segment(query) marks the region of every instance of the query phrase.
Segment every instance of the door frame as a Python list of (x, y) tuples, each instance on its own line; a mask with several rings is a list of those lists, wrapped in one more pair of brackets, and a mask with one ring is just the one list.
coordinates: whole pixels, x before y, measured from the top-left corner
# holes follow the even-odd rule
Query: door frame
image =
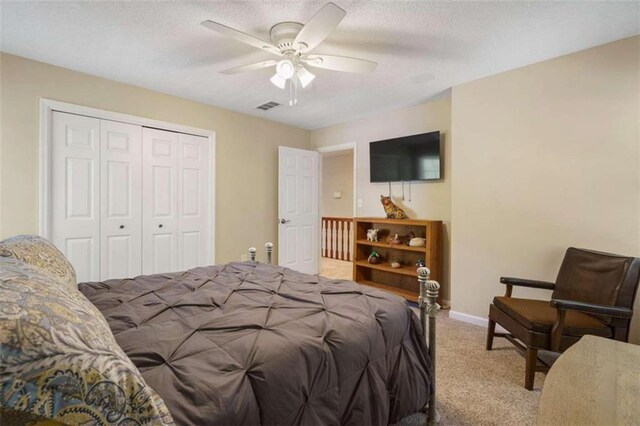
[(321, 200), (323, 191), (323, 181), (322, 177), (323, 169), (323, 154), (332, 152), (353, 150), (353, 156), (353, 218), (357, 217), (357, 173), (358, 151), (358, 144), (355, 140), (354, 142), (318, 147), (315, 150), (320, 153), (319, 164), (319, 197), (318, 202), (319, 216), (319, 225), (318, 223), (319, 235), (318, 264), (320, 264), (320, 258), (322, 254), (322, 217), (320, 213)]
[(52, 141), (52, 115), (54, 111), (137, 125), (204, 137), (208, 138), (209, 151), (208, 190), (210, 197), (207, 213), (207, 230), (209, 237), (208, 252), (205, 256), (215, 265), (215, 204), (216, 200), (215, 185), (215, 162), (216, 132), (208, 129), (203, 129), (115, 112), (83, 106), (44, 98), (40, 98), (39, 137), (39, 235), (49, 239), (51, 231), (51, 173), (52, 167), (51, 163)]

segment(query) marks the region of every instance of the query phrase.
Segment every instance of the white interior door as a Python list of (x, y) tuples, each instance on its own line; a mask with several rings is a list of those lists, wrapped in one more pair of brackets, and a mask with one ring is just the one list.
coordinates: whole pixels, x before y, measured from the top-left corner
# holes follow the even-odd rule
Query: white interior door
[(178, 134), (178, 180), (177, 203), (178, 225), (177, 240), (179, 270), (185, 270), (200, 266), (205, 266), (212, 263), (211, 254), (208, 250), (209, 244), (207, 208), (208, 200), (208, 173), (209, 167), (208, 138), (185, 134)]
[(306, 273), (318, 274), (319, 217), (318, 204), (318, 177), (319, 173), (318, 160), (318, 152), (280, 146), (279, 151), (279, 182), (278, 203), (279, 207), (278, 260), (280, 265)]
[(143, 274), (150, 274), (164, 272), (173, 272), (179, 270), (177, 255), (178, 251), (177, 232), (177, 177), (178, 137), (177, 133), (148, 128), (143, 128), (143, 157), (142, 232), (143, 239), (142, 266)]
[(142, 127), (113, 121), (101, 120), (101, 173), (100, 184), (101, 206), (101, 248), (100, 253), (101, 263), (100, 272), (101, 280), (116, 278), (134, 277), (141, 274), (142, 232), (142, 164)]
[(89, 281), (98, 281), (100, 277), (100, 125), (99, 119), (64, 113), (52, 112), (52, 132), (51, 215), (51, 240), (67, 257), (75, 269), (78, 282)]

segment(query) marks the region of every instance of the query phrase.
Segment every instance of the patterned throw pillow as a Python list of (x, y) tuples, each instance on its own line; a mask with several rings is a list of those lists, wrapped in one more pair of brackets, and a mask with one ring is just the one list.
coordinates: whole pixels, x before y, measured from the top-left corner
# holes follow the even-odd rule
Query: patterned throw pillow
[(13, 257), (17, 259), (39, 268), (46, 274), (61, 281), (71, 288), (76, 288), (77, 284), (75, 271), (73, 267), (64, 255), (49, 241), (41, 237), (34, 235), (19, 235), (0, 241), (0, 257)]
[(0, 411), (6, 414), (10, 410), (23, 413), (22, 418), (49, 419), (63, 424), (132, 425), (170, 425), (173, 421), (162, 399), (146, 384), (138, 370), (117, 344), (102, 314), (76, 288), (70, 289), (38, 268), (13, 258), (0, 258)]

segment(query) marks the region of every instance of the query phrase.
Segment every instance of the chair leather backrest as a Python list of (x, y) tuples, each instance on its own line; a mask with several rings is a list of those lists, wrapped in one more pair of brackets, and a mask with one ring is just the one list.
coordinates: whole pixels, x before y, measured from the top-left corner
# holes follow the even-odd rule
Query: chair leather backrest
[(576, 248), (571, 247), (567, 250), (556, 280), (556, 285), (552, 298), (561, 299), (612, 306), (632, 308), (640, 277), (640, 259)]

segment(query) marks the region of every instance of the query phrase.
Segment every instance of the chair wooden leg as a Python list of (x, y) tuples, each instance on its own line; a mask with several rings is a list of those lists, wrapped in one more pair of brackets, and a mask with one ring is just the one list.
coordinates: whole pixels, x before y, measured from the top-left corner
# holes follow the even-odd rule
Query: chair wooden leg
[(533, 390), (537, 361), (537, 357), (538, 349), (529, 347), (527, 347), (526, 356), (525, 386), (526, 390)]
[(486, 350), (492, 350), (492, 346), (494, 337), (496, 322), (490, 318), (489, 317), (487, 335), (486, 346)]

